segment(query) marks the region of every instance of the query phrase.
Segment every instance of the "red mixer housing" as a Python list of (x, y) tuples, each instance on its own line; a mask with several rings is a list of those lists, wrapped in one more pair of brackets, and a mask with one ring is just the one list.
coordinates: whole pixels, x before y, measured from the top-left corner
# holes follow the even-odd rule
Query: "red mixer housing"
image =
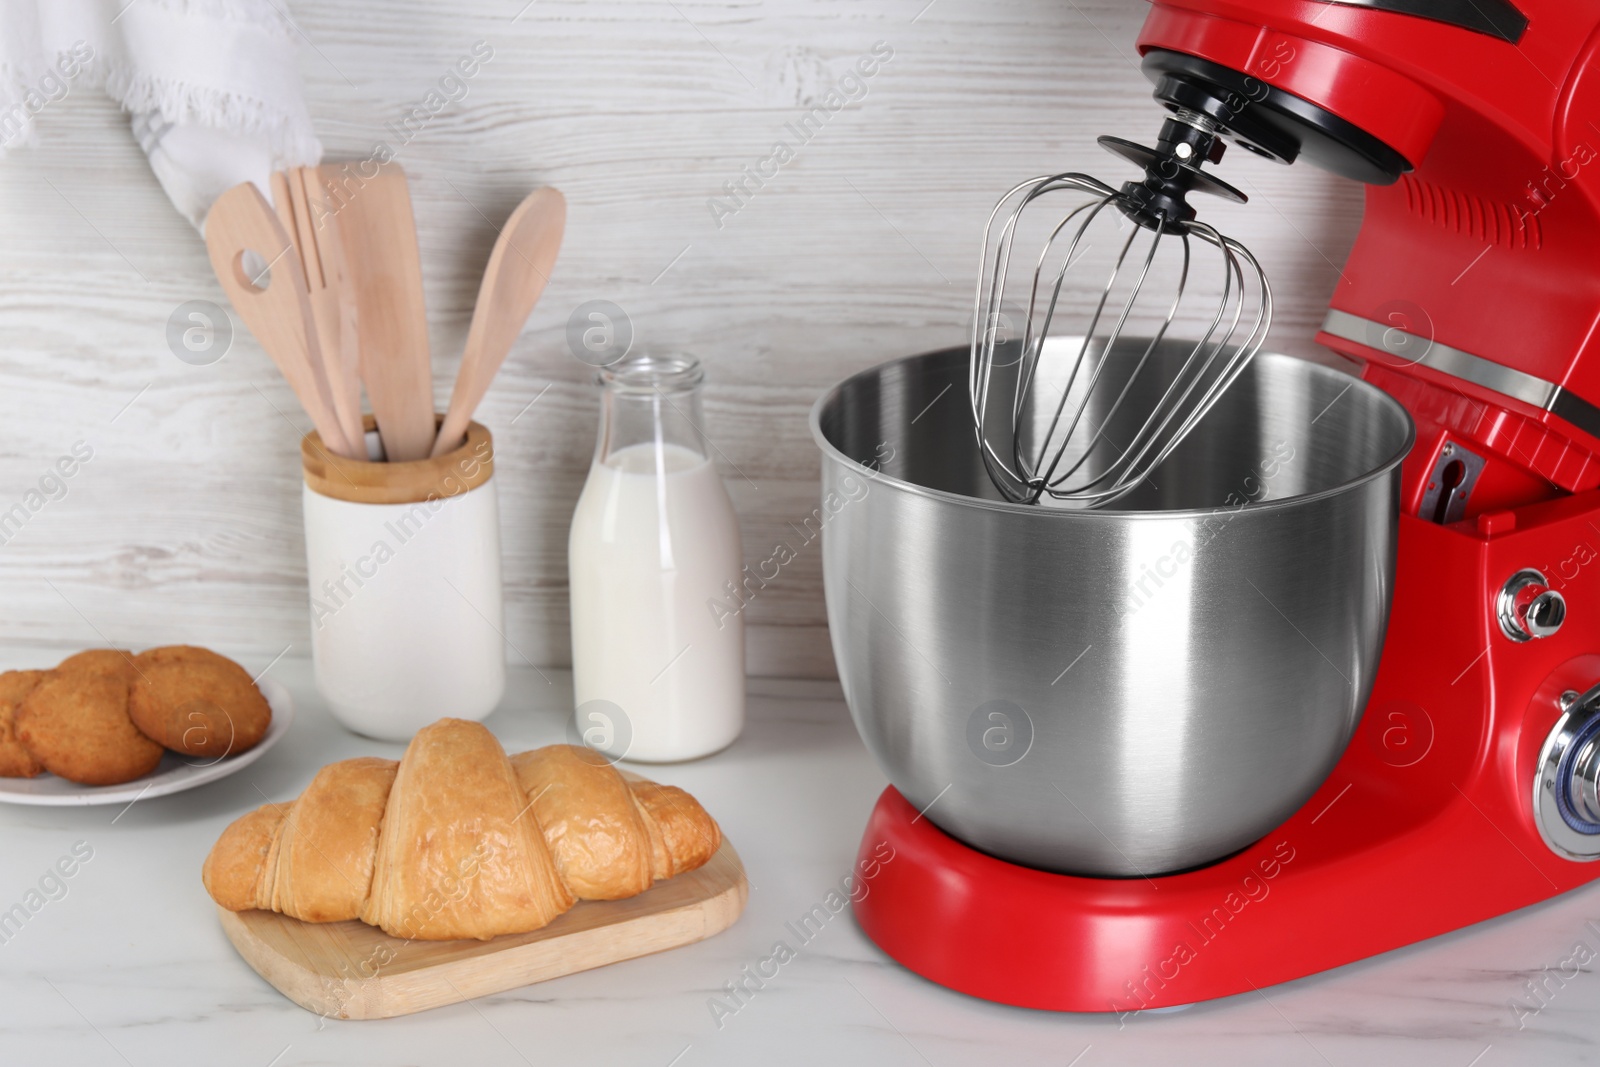
[(1288, 162), (1304, 160), (1367, 184), (1365, 219), (1317, 340), (1362, 365), (1362, 377), (1401, 400), (1418, 425), (1417, 445), (1405, 463), (1393, 608), (1373, 694), (1351, 745), (1320, 791), (1280, 829), (1240, 854), (1198, 870), (1146, 879), (1081, 878), (1027, 869), (978, 853), (944, 834), (889, 788), (871, 815), (861, 852), (880, 872), (856, 913), (868, 936), (913, 971), (974, 996), (1036, 1008), (1127, 1013), (1235, 994), (1338, 966), (1532, 904), (1600, 878), (1600, 647), (1600, 1), (1586, 0), (1155, 0), (1138, 42), (1161, 102), (1206, 113), (1236, 145)]

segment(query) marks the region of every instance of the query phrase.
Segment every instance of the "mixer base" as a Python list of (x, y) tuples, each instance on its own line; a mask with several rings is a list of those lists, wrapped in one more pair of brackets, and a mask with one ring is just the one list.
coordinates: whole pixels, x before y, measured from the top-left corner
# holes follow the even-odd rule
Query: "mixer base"
[(1148, 879), (1097, 879), (1048, 873), (996, 860), (951, 838), (918, 813), (892, 786), (880, 796), (862, 839), (859, 870), (874, 873), (854, 911), (862, 928), (889, 956), (927, 979), (975, 997), (1033, 1009), (1131, 1014), (1247, 992), (1342, 965), (1514, 910), (1586, 883), (1600, 870), (1522, 851), (1491, 831), (1463, 794), (1412, 833), (1375, 841), (1346, 780), (1338, 776), (1288, 822), (1254, 846), (1209, 868)]
[[(1327, 970), (1522, 908), (1600, 878), (1600, 863), (1558, 856), (1540, 835), (1533, 799), (1545, 786), (1541, 749), (1564, 713), (1563, 693), (1588, 693), (1600, 684), (1600, 565), (1600, 493), (1585, 493), (1445, 526), (1401, 514), (1390, 626), (1372, 694), (1351, 743), (1319, 790), (1280, 827), (1245, 850), (1202, 869), (1148, 878), (1086, 878), (1043, 872), (994, 859), (947, 836), (891, 787), (882, 793), (860, 845), (868, 889), (854, 908), (863, 931), (894, 959), (935, 982), (981, 998), (1037, 1009), (1129, 1013), (1233, 995)], [(1491, 609), (1505, 579), (1543, 561), (1560, 583), (1573, 617), (1552, 637), (1517, 644), (1499, 632)], [(1600, 859), (1600, 834), (1585, 854)]]

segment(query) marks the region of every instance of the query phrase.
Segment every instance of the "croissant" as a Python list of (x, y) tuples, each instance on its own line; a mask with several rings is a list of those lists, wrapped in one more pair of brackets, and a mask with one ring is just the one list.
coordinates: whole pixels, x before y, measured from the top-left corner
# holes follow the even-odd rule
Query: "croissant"
[(493, 735), (479, 723), (444, 718), (418, 731), (400, 761), (361, 757), (324, 766), (296, 801), (263, 806), (239, 818), (224, 831), (204, 863), (201, 878), (214, 901), (230, 910), (267, 909), (313, 923), (359, 919), (397, 937), (422, 940), (479, 939), (539, 929), (581, 900), (614, 900), (636, 895), (660, 880), (703, 866), (722, 844), (719, 825), (683, 790), (641, 780), (629, 781), (590, 749), (556, 744), (509, 758)]

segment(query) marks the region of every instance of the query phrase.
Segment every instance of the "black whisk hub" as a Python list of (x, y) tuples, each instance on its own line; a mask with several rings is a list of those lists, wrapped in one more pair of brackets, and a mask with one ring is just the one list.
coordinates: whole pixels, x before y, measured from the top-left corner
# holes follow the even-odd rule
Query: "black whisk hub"
[(1114, 154), (1142, 168), (1146, 172), (1143, 181), (1129, 181), (1121, 187), (1117, 205), (1123, 214), (1147, 229), (1166, 232), (1178, 231), (1197, 216), (1188, 200), (1189, 193), (1199, 192), (1243, 204), (1249, 198), (1227, 183), (1200, 169), (1202, 163), (1215, 163), (1221, 160), (1225, 146), (1217, 132), (1177, 119), (1166, 120), (1156, 148), (1149, 148), (1115, 136), (1100, 136), (1098, 143)]

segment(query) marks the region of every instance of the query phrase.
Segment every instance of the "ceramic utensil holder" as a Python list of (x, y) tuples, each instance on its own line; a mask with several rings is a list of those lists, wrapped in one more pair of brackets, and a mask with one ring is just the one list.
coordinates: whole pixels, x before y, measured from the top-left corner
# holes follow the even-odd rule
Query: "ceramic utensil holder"
[[(505, 689), (504, 637), (498, 506), (493, 474), (493, 443), (489, 430), (474, 421), (462, 447), (438, 458), (396, 463), (350, 460), (326, 451), (315, 431), (302, 439), (303, 509), (309, 581), (313, 656), (318, 690), (340, 723), (356, 733), (383, 740), (406, 741), (419, 728), (445, 715), (479, 721), (496, 708)], [(366, 421), (369, 454), (376, 460), (381, 453), (371, 416)]]

